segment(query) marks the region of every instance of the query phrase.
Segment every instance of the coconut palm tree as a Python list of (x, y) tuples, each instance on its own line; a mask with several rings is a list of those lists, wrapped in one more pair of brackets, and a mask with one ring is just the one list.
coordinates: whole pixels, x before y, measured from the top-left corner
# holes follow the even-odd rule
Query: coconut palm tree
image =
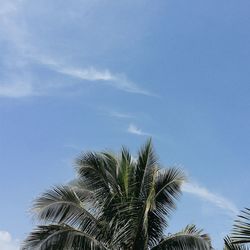
[(141, 148), (135, 161), (127, 149), (123, 148), (118, 156), (109, 152), (88, 152), (79, 156), (76, 161), (77, 180), (72, 184), (54, 187), (36, 199), (33, 206), (34, 215), (42, 224), (32, 231), (23, 244), (23, 249), (56, 250), (81, 250), (85, 249), (98, 250), (161, 250), (165, 249), (188, 250), (203, 250), (212, 249), (208, 234), (204, 234), (193, 225), (188, 226), (178, 233), (164, 236), (164, 231), (168, 224), (168, 220), (171, 213), (175, 208), (175, 203), (181, 192), (181, 185), (185, 179), (183, 172), (177, 168), (161, 169), (152, 147), (151, 139)]

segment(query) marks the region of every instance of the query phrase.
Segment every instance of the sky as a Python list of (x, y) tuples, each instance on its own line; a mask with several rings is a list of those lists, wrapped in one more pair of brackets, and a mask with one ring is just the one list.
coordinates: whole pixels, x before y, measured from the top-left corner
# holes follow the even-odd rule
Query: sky
[(192, 222), (211, 235), (215, 249), (222, 249), (223, 237), (230, 232), (234, 220), (241, 209), (250, 206), (249, 188), (250, 136), (250, 31), (249, 0), (212, 0), (208, 1), (188, 0), (128, 0), (124, 1), (110, 0), (77, 0), (71, 1), (53, 0), (0, 0), (0, 194), (2, 202), (0, 208), (0, 249), (17, 250), (20, 243), (35, 225), (30, 213), (33, 199), (53, 185), (67, 183), (75, 177), (74, 160), (81, 152), (91, 150), (110, 150), (118, 152), (122, 145), (127, 146), (134, 155), (147, 138), (152, 137), (155, 150), (163, 167), (175, 166), (184, 170), (190, 181), (183, 186), (183, 195), (177, 204), (177, 211), (172, 215), (167, 233), (174, 233)]

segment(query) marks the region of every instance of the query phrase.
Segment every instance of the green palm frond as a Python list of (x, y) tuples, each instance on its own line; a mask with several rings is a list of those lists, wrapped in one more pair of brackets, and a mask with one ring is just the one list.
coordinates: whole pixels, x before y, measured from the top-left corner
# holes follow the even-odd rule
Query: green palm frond
[(36, 249), (43, 250), (70, 250), (80, 249), (103, 250), (108, 250), (104, 243), (97, 240), (93, 236), (71, 227), (67, 225), (50, 225), (48, 226), (38, 226), (28, 237), (25, 241), (22, 250), (32, 250)]
[(119, 188), (121, 191), (121, 196), (126, 199), (132, 196), (133, 194), (133, 190), (135, 186), (134, 183), (134, 164), (132, 160), (132, 158), (128, 150), (124, 147), (123, 147), (121, 152), (118, 169), (117, 180)]
[(175, 207), (175, 203), (178, 197), (180, 196), (181, 192), (181, 186), (183, 182), (184, 182), (186, 178), (184, 174), (181, 170), (175, 168), (172, 168), (161, 171), (159, 171), (158, 174), (156, 182), (155, 193), (155, 201), (157, 210), (163, 214), (161, 215), (164, 215), (169, 216), (171, 211), (176, 208)]
[(175, 209), (175, 203), (177, 199), (181, 193), (181, 188), (180, 190), (181, 185), (185, 179), (184, 173), (178, 169), (174, 168), (170, 168), (163, 171), (158, 171), (155, 186), (155, 195), (154, 200), (155, 204), (155, 208), (150, 211), (148, 215), (149, 227), (148, 226), (149, 241), (150, 245), (153, 245), (160, 240), (163, 236), (163, 232), (164, 228), (169, 224), (167, 218), (169, 217), (172, 210)]
[(133, 249), (140, 249), (138, 248), (144, 249), (148, 244), (148, 217), (149, 211), (154, 207), (155, 199), (154, 201), (155, 189), (156, 174), (158, 169), (157, 159), (154, 152), (152, 145), (151, 140), (148, 140), (138, 153), (138, 157), (134, 171), (136, 188), (134, 189), (135, 196), (141, 203), (140, 210), (137, 217), (134, 221), (134, 230), (135, 228), (133, 243)]
[(33, 206), (33, 210), (35, 215), (39, 220), (47, 222), (58, 223), (66, 223), (75, 227), (79, 227), (88, 220), (88, 223), (97, 224), (97, 220), (93, 214), (89, 210), (90, 204), (87, 203), (91, 201), (92, 196), (90, 192), (81, 190), (75, 189), (69, 186), (58, 186), (46, 192), (36, 199)]
[(208, 250), (212, 249), (210, 237), (206, 234), (204, 234), (202, 230), (197, 229), (195, 225), (188, 225), (181, 231), (175, 234), (173, 234), (164, 238), (159, 244), (152, 248), (152, 250)]
[(226, 238), (225, 236), (224, 243), (224, 250), (248, 250), (249, 248), (245, 245), (241, 244), (237, 244), (233, 243), (232, 239), (231, 238), (227, 236)]
[(238, 218), (235, 222), (231, 238), (233, 242), (238, 243), (250, 243), (250, 210), (249, 208), (245, 208), (242, 212), (238, 217)]
[(111, 197), (113, 193), (118, 192), (117, 186), (116, 179), (113, 175), (115, 171), (116, 166), (111, 166), (107, 164), (107, 157), (102, 153), (98, 153), (88, 152), (80, 156), (76, 161), (76, 165), (77, 165), (76, 169), (80, 178), (83, 180), (88, 190), (93, 191), (97, 200), (98, 198), (100, 202)]
[(151, 181), (154, 170), (157, 166), (157, 159), (153, 149), (151, 140), (148, 140), (138, 153), (138, 157), (136, 166), (135, 171), (136, 184), (137, 188), (136, 192), (137, 196), (141, 196), (142, 198), (146, 199), (150, 188), (150, 181)]

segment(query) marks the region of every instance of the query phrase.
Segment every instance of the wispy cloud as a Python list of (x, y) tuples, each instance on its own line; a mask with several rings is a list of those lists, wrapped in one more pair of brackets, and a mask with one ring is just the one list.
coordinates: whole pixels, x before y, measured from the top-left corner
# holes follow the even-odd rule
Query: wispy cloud
[(151, 96), (156, 96), (151, 92), (140, 87), (132, 81), (128, 79), (125, 74), (113, 73), (108, 69), (102, 69), (104, 70), (97, 69), (93, 66), (85, 68), (72, 67), (67, 65), (63, 64), (57, 62), (52, 59), (35, 57), (41, 63), (48, 66), (51, 69), (59, 73), (84, 81), (95, 82), (107, 85), (126, 92)]
[(109, 114), (111, 117), (119, 118), (123, 119), (127, 119), (134, 118), (134, 115), (126, 113), (119, 112), (115, 111), (110, 111)]
[(12, 238), (10, 233), (6, 231), (0, 231), (0, 249), (7, 250), (18, 250), (19, 248), (19, 241)]
[(132, 124), (129, 124), (127, 131), (129, 133), (134, 134), (140, 136), (150, 136), (150, 134), (143, 131), (135, 125), (131, 123)]
[[(28, 63), (38, 62), (42, 64), (47, 66), (50, 70), (82, 81), (87, 84), (88, 83), (94, 82), (97, 84), (101, 84), (118, 89), (119, 90), (135, 94), (138, 94), (150, 96), (154, 96), (154, 94), (146, 90), (141, 88), (137, 85), (131, 81), (123, 74), (116, 74), (107, 69), (99, 70), (93, 67), (83, 68), (82, 69), (74, 67), (67, 66), (57, 63), (52, 60), (40, 60), (39, 56), (30, 56), (26, 57), (32, 60)], [(4, 84), (0, 82), (0, 96), (11, 97), (16, 97), (14, 98), (36, 95), (44, 95), (49, 94), (51, 90), (56, 86), (46, 82), (42, 85), (38, 85), (37, 83), (30, 81), (32, 82), (28, 82), (9, 84)], [(73, 87), (80, 83), (79, 81), (71, 83), (64, 83), (57, 84), (57, 88), (64, 89), (70, 86)], [(129, 117), (129, 115), (126, 115), (116, 112), (112, 115), (121, 118)]]
[(218, 194), (212, 192), (207, 189), (208, 188), (203, 187), (196, 183), (185, 183), (182, 188), (183, 192), (189, 193), (198, 197), (205, 201), (212, 203), (214, 205), (219, 208), (224, 210), (228, 214), (234, 218), (238, 213), (239, 210), (238, 209), (235, 204), (226, 198)]
[[(119, 73), (113, 72), (107, 68), (102, 69), (91, 65), (86, 67), (75, 66), (69, 65), (63, 61), (57, 60), (57, 57), (51, 56), (44, 56), (44, 51), (40, 49), (40, 45), (36, 43), (29, 31), (30, 24), (27, 24), (24, 13), (25, 8), (24, 1), (20, 0), (1, 0), (0, 19), (0, 40), (7, 41), (8, 45), (12, 47), (15, 52), (5, 58), (3, 56), (0, 61), (5, 61), (4, 63), (12, 65), (11, 68), (17, 61), (24, 62), (29, 66), (38, 63), (44, 65), (53, 71), (66, 76), (80, 80), (81, 81), (70, 82), (71, 86), (73, 87), (82, 82), (88, 84), (92, 83), (105, 85), (122, 91), (137, 94), (151, 96), (156, 96), (155, 94), (147, 90), (130, 79), (123, 73)], [(0, 76), (0, 87), (3, 94), (0, 94), (0, 98), (2, 96), (15, 98), (29, 96), (36, 94), (42, 95), (49, 94), (53, 87), (44, 82), (42, 87), (37, 88), (36, 82), (30, 81), (30, 84), (11, 84), (6, 86)], [(26, 73), (36, 76), (36, 71), (29, 69), (33, 67), (28, 67), (24, 69)], [(5, 70), (6, 75), (10, 76), (6, 78), (11, 78), (13, 72), (13, 68), (10, 69), (6, 67)], [(69, 86), (69, 81), (64, 84), (60, 84), (60, 88), (63, 90)], [(16, 67), (16, 71), (20, 71), (20, 68)], [(25, 72), (23, 68), (20, 72)], [(24, 76), (20, 76), (21, 79)], [(29, 86), (30, 90), (27, 89)]]

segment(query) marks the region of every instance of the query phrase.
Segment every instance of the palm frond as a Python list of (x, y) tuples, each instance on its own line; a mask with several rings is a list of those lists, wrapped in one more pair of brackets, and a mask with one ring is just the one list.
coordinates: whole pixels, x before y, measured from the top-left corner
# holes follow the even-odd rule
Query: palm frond
[(152, 143), (150, 138), (141, 149), (139, 152), (135, 171), (135, 175), (137, 187), (137, 196), (139, 196), (140, 195), (143, 199), (143, 196), (146, 200), (149, 191), (153, 172), (154, 172), (154, 169), (157, 165), (157, 159), (153, 149)]
[(250, 210), (249, 208), (245, 208), (242, 212), (238, 217), (238, 218), (235, 222), (231, 238), (234, 243), (250, 243)]
[(87, 152), (77, 158), (76, 163), (76, 169), (79, 176), (84, 182), (88, 190), (93, 191), (98, 202), (102, 202), (106, 199), (110, 199), (114, 193), (119, 192), (116, 176), (117, 168), (117, 164), (115, 159), (112, 155), (107, 153), (103, 153)]
[(107, 179), (106, 172), (104, 166), (104, 160), (101, 154), (99, 153), (87, 152), (82, 155), (76, 160), (77, 170), (77, 171), (79, 175), (84, 181), (86, 185), (89, 190), (96, 190), (101, 189), (104, 193), (104, 194), (110, 192), (110, 188), (108, 184)]
[(121, 197), (127, 198), (133, 195), (134, 182), (133, 177), (134, 179), (134, 166), (131, 155), (130, 154), (128, 150), (124, 147), (123, 147), (121, 151), (121, 155), (119, 159), (119, 166), (117, 178), (117, 182), (121, 191)]
[(32, 232), (27, 238), (24, 243), (22, 249), (25, 250), (32, 250), (36, 249), (43, 250), (72, 250), (88, 249), (95, 250), (106, 250), (108, 249), (103, 242), (98, 241), (92, 236), (67, 225), (51, 225), (47, 226), (39, 226), (34, 230)]
[(75, 227), (79, 227), (88, 221), (88, 223), (97, 224), (98, 222), (95, 216), (90, 212), (90, 208), (93, 209), (88, 202), (91, 201), (92, 195), (87, 191), (81, 190), (68, 186), (57, 186), (46, 192), (36, 199), (33, 206), (33, 210), (35, 215), (39, 220), (47, 222), (58, 223), (66, 223)]
[(172, 210), (175, 209), (175, 203), (181, 192), (180, 188), (182, 183), (185, 179), (185, 174), (180, 170), (175, 168), (171, 168), (163, 171), (158, 171), (155, 186), (155, 208), (151, 210), (148, 215), (149, 226), (148, 231), (149, 237), (149, 241), (150, 245), (154, 245), (157, 242), (163, 237), (163, 233), (164, 229), (168, 224), (167, 218), (169, 217)]
[(170, 235), (163, 239), (162, 240), (159, 244), (152, 248), (152, 250), (208, 250), (212, 249), (211, 244), (210, 237), (206, 234), (204, 234), (202, 230), (197, 229), (195, 225), (188, 225), (188, 226), (178, 233)]
[(151, 139), (146, 142), (146, 143), (141, 149), (138, 154), (138, 159), (135, 166), (134, 173), (135, 186), (134, 193), (135, 197), (140, 201), (142, 205), (141, 204), (140, 210), (137, 217), (134, 221), (134, 230), (135, 228), (133, 243), (133, 249), (139, 249), (140, 246), (143, 250), (147, 246), (148, 242), (148, 214), (152, 209), (155, 205), (154, 194), (155, 196), (155, 180), (156, 174), (158, 170), (157, 158), (156, 157), (152, 146)]
[(168, 216), (173, 209), (175, 209), (175, 203), (181, 193), (181, 184), (185, 181), (186, 177), (182, 171), (176, 168), (170, 168), (165, 170), (160, 172), (160, 170), (158, 173), (155, 190), (155, 199), (157, 210), (159, 210), (163, 214)]

